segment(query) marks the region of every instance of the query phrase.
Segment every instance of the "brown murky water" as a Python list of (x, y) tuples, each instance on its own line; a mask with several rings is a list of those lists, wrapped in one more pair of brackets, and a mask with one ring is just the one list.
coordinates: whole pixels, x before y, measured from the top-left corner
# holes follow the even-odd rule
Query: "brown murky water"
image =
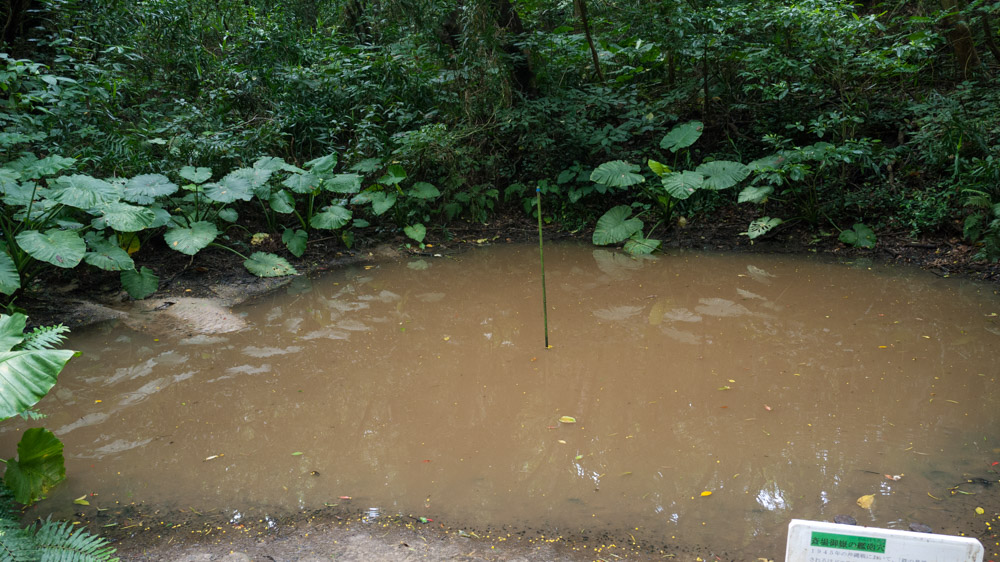
[[(319, 279), (298, 279), (284, 291), (236, 311), (245, 315), (246, 328), (222, 335), (148, 334), (114, 324), (74, 334), (68, 346), (82, 351), (39, 407), (66, 446), (68, 478), (43, 505), (70, 514), (74, 497), (95, 492), (92, 503), (145, 502), (172, 508), (255, 510), (272, 513), (339, 503), (484, 528), (510, 524), (566, 535), (631, 534), (638, 542), (704, 544), (747, 554), (781, 551), (786, 523), (792, 517), (828, 520), (844, 512), (863, 524), (904, 528), (913, 520), (949, 533), (953, 515), (975, 506), (947, 494), (966, 474), (987, 475), (998, 445), (997, 370), (1000, 300), (991, 288), (912, 271), (885, 270), (776, 256), (682, 254), (641, 260), (587, 246), (553, 245), (545, 248), (551, 349), (544, 349), (537, 248), (516, 246), (477, 250), (454, 258), (429, 258), (343, 270)], [(1, 429), (0, 446), (9, 452), (27, 423), (11, 421)], [(876, 494), (870, 511), (854, 502), (865, 494)]]

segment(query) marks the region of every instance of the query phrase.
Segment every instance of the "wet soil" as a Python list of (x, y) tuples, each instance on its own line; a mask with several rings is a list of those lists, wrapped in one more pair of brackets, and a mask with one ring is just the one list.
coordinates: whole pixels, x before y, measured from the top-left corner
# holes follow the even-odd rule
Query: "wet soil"
[[(710, 543), (694, 549), (668, 545), (636, 545), (626, 537), (554, 537), (523, 529), (465, 529), (454, 525), (393, 516), (369, 521), (364, 514), (340, 507), (312, 512), (302, 512), (279, 521), (263, 519), (234, 523), (223, 513), (162, 514), (157, 506), (132, 505), (79, 517), (79, 521), (113, 541), (122, 560), (357, 560), (549, 560), (640, 559), (731, 560), (726, 552), (714, 552)], [(134, 303), (120, 289), (117, 277), (95, 271), (43, 278), (36, 289), (17, 303), (28, 311), (33, 324), (63, 323), (75, 327), (111, 318), (141, 317), (142, 310), (187, 298), (210, 299), (225, 309), (293, 282), (295, 278), (259, 279), (246, 272), (239, 258), (227, 252), (202, 252), (193, 259), (162, 248), (136, 260), (161, 276), (161, 290), (144, 303)], [(943, 277), (957, 276), (995, 283), (1000, 282), (1000, 266), (973, 260), (976, 248), (964, 243), (956, 232), (914, 240), (901, 233), (881, 233), (875, 250), (854, 249), (837, 242), (835, 234), (818, 236), (804, 229), (788, 228), (753, 243), (740, 234), (749, 220), (733, 212), (700, 222), (696, 221), (663, 237), (668, 248), (765, 253), (816, 253), (920, 267)], [(417, 254), (453, 254), (477, 246), (538, 240), (534, 223), (521, 217), (503, 217), (490, 224), (453, 227), (448, 233), (429, 233), (427, 247), (411, 247), (403, 237), (348, 249), (336, 240), (312, 242), (303, 258), (291, 261), (302, 274), (316, 273), (352, 264), (398, 259)], [(996, 519), (998, 503), (991, 490), (985, 517), (971, 516), (955, 526), (987, 543), (993, 542), (987, 521)], [(546, 241), (559, 238), (589, 238), (590, 232), (568, 233), (546, 227)], [(780, 552), (759, 553), (765, 560), (782, 557)]]

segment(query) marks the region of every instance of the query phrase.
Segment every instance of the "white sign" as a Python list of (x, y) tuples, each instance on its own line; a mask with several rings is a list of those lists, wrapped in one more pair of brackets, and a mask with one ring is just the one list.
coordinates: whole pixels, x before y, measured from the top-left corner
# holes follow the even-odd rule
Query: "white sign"
[(884, 529), (794, 519), (790, 522), (785, 557), (785, 562), (982, 562), (984, 555), (983, 545), (977, 540), (972, 538)]

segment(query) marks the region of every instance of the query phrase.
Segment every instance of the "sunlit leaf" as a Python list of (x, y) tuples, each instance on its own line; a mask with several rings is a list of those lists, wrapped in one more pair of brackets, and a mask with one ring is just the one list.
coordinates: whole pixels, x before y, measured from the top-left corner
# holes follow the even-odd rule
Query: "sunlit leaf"
[(713, 492), (709, 491), (702, 491), (700, 494), (701, 497), (704, 497), (711, 496)]
[(666, 165), (654, 160), (650, 159), (646, 162), (648, 166), (652, 172), (661, 177), (665, 174), (670, 173), (671, 169)]

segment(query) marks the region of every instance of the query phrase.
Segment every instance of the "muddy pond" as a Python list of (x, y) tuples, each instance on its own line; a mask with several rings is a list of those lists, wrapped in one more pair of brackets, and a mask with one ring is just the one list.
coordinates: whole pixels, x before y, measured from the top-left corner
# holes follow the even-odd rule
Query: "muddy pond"
[[(234, 310), (241, 328), (225, 333), (130, 328), (113, 322), (73, 333), (66, 347), (81, 350), (38, 409), (49, 416), (43, 423), (64, 441), (68, 477), (38, 509), (70, 517), (74, 498), (87, 494), (94, 506), (142, 502), (169, 510), (227, 509), (233, 519), (345, 504), (378, 515), (405, 514), (472, 529), (511, 526), (571, 537), (608, 534), (650, 544), (707, 544), (751, 557), (782, 552), (787, 521), (793, 517), (826, 520), (847, 513), (863, 524), (902, 529), (917, 521), (945, 534), (986, 498), (948, 491), (969, 477), (991, 477), (998, 446), (1000, 302), (994, 288), (915, 271), (783, 256), (682, 253), (642, 259), (583, 245), (547, 245), (545, 255), (550, 349), (545, 349), (537, 246), (506, 246), (474, 250), (463, 254), (348, 267), (317, 278), (299, 278), (280, 291)], [(0, 432), (2, 450), (12, 451), (22, 429), (39, 424), (10, 420)], [(875, 495), (869, 510), (855, 503), (864, 495)]]

